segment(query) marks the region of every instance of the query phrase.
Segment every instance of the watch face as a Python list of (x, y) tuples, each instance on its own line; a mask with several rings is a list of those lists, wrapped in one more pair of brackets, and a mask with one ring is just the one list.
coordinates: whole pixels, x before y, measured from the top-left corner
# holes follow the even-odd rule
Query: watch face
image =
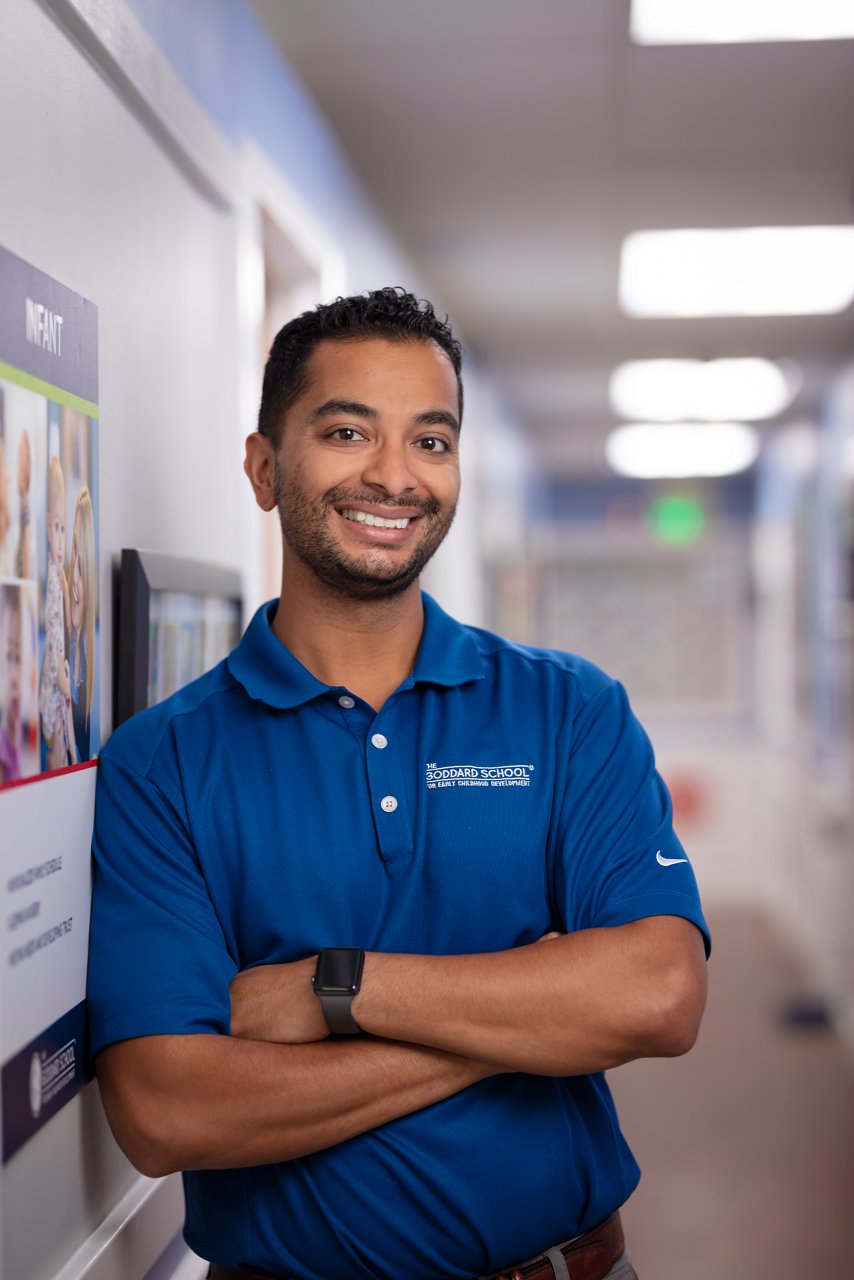
[(364, 957), (364, 953), (360, 949), (350, 948), (331, 948), (323, 950), (320, 954), (317, 970), (316, 987), (324, 992), (341, 992), (354, 993), (358, 991)]

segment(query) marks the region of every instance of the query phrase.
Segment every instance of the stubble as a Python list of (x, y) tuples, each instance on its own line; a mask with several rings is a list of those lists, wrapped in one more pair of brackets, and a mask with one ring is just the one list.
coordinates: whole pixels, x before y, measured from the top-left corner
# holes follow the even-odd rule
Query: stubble
[(396, 508), (417, 509), (424, 527), (417, 545), (406, 555), (379, 547), (360, 556), (348, 554), (335, 539), (330, 522), (339, 518), (335, 509), (350, 505), (377, 504), (377, 495), (339, 487), (327, 491), (319, 501), (311, 498), (295, 478), (286, 483), (276, 457), (274, 468), (274, 493), (284, 542), (321, 583), (334, 591), (358, 600), (385, 600), (404, 592), (416, 581), (448, 533), (456, 511), (456, 505), (446, 512), (436, 499), (419, 500), (411, 497), (382, 501), (391, 516)]

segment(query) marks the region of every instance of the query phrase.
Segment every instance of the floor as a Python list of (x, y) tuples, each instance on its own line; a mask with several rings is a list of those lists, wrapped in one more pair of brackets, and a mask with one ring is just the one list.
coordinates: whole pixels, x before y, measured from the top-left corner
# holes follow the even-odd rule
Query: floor
[(810, 996), (791, 953), (764, 919), (746, 913), (720, 912), (709, 919), (713, 938), (709, 1001), (698, 1045), (682, 1059), (635, 1062), (609, 1074), (624, 1130), (644, 1172), (640, 1186), (623, 1212), (627, 1238), (640, 1280), (821, 1280), (854, 1275), (850, 1232), (854, 1211), (854, 1063), (832, 1031), (822, 1025), (788, 1026), (780, 1013)]

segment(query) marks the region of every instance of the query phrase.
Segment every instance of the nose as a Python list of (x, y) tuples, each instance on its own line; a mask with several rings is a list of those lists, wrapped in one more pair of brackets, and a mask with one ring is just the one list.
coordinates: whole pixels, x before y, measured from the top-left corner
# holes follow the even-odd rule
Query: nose
[(392, 498), (417, 487), (418, 481), (411, 468), (411, 449), (403, 442), (385, 440), (378, 443), (365, 460), (361, 477), (367, 486), (379, 490)]

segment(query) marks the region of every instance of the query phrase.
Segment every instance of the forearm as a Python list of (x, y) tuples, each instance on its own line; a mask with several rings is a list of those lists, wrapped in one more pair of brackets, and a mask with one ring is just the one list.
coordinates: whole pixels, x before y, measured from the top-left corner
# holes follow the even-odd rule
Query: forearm
[(97, 1056), (97, 1073), (107, 1115), (118, 1143), (138, 1170), (153, 1177), (184, 1169), (240, 1167), (289, 1160), (326, 1148), (455, 1094), (473, 1083), (497, 1073), (497, 1069), (438, 1049), (363, 1037), (288, 1046), (212, 1035), (148, 1037), (116, 1043)]
[(603, 1070), (641, 1056), (671, 1056), (688, 1050), (695, 1038), (705, 998), (705, 965), (699, 932), (687, 921), (661, 917), (615, 928), (588, 930), (504, 952), (466, 956), (367, 955), (362, 988), (353, 1005), (354, 1016), (368, 1033), (436, 1047), (493, 1063), (510, 1070), (553, 1075), (581, 1074)]

